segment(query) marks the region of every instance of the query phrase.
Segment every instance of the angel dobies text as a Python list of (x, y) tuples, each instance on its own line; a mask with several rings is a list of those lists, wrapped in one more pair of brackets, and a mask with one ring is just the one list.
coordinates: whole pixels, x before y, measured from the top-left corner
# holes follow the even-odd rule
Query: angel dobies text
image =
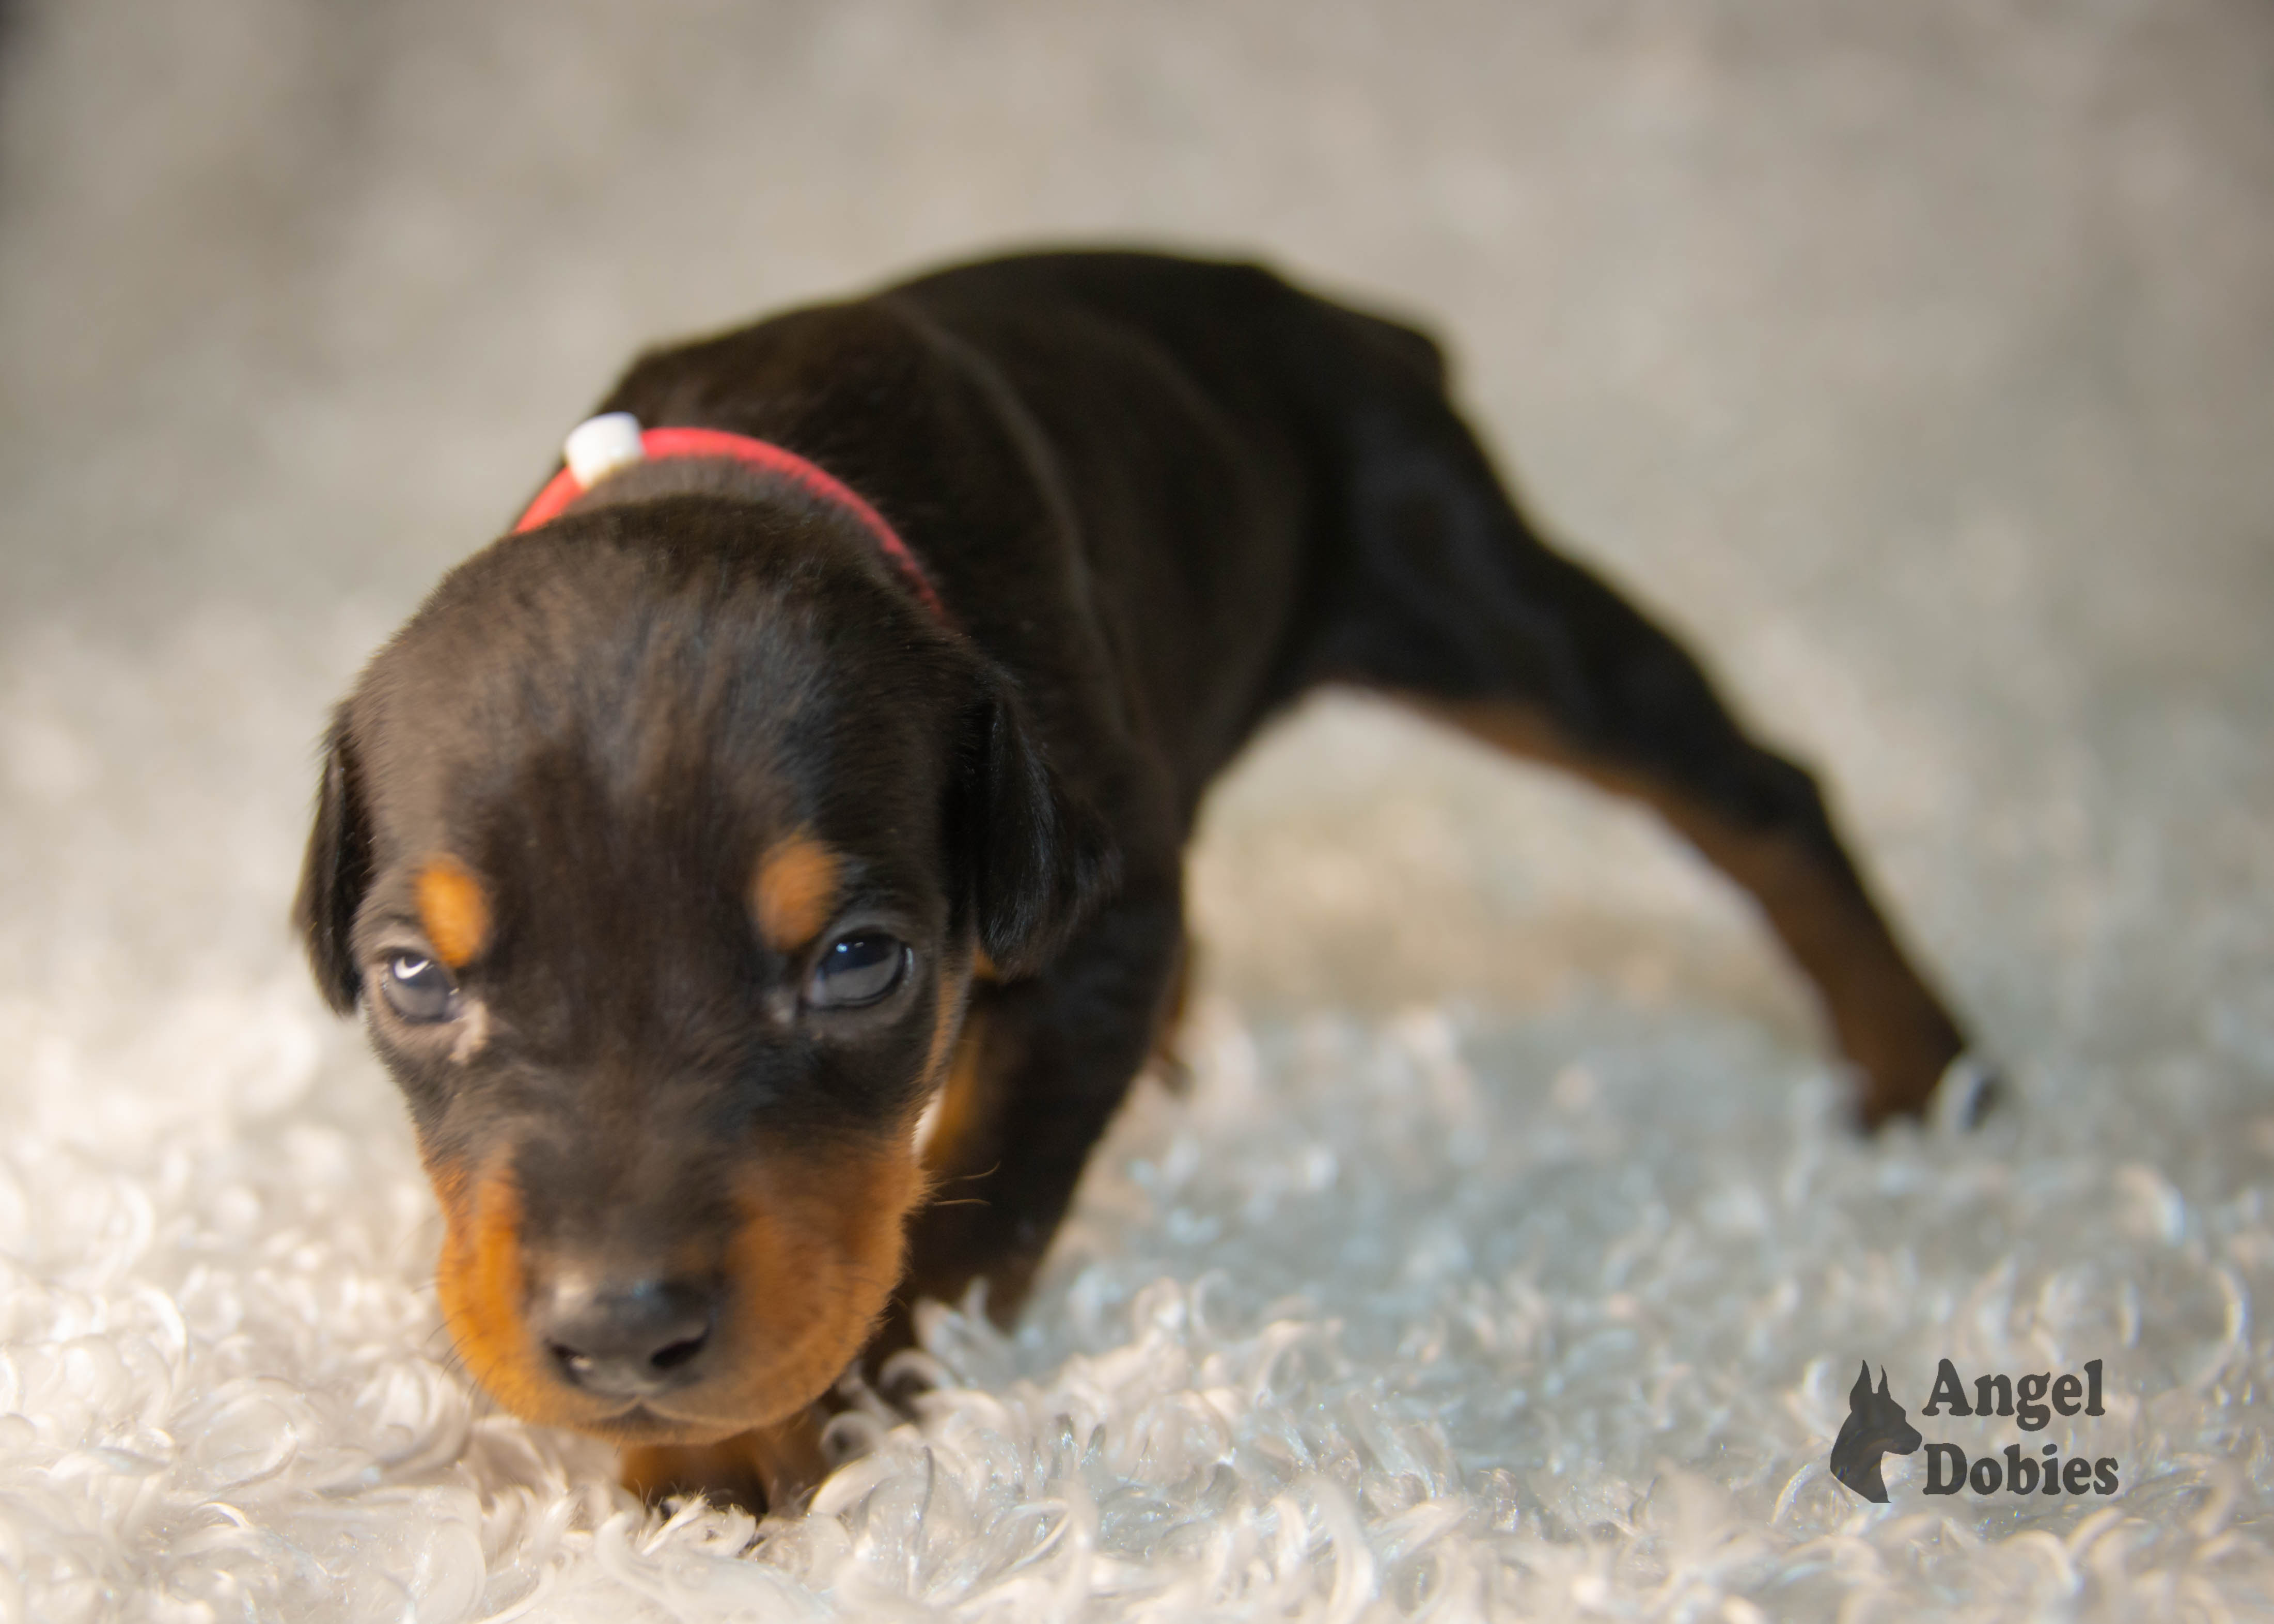
[[(2119, 1463), (2114, 1457), (2059, 1459), (2058, 1445), (2044, 1445), (2041, 1462), (2015, 1444), (1971, 1460), (1955, 1443), (1926, 1443), (1926, 1494), (1954, 1494), (1966, 1487), (1983, 1496), (2004, 1491), (2014, 1494), (2113, 1495), (2119, 1489)], [(2012, 1417), (2025, 1432), (2043, 1430), (2055, 1415), (2103, 1417), (2101, 1360), (2087, 1362), (2082, 1380), (2077, 1374), (2032, 1373), (2014, 1380), (2002, 1373), (1977, 1378), (1971, 1403), (1955, 1366), (1946, 1358), (1940, 1361), (1930, 1400), (1920, 1408), (1922, 1416)]]

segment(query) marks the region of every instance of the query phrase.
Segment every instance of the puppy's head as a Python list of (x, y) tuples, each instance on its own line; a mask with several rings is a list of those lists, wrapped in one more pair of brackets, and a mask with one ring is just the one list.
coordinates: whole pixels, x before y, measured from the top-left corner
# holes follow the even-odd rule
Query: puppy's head
[(372, 664), (333, 722), (296, 919), (328, 1001), (355, 1010), (405, 1093), (447, 1222), (439, 1289), (450, 1329), (475, 1376), (523, 1417), (635, 1442), (705, 1442), (783, 1416), (817, 1397), (858, 1350), (900, 1274), (905, 1219), (923, 1194), (915, 1124), (947, 1065), (976, 949), (1011, 971), (1036, 963), (1073, 924), (1111, 865), (1101, 826), (1061, 789), (1005, 680), (886, 575), (859, 537), (795, 515), (755, 528), (749, 507), (681, 497), (585, 514), (499, 544), (457, 569)]

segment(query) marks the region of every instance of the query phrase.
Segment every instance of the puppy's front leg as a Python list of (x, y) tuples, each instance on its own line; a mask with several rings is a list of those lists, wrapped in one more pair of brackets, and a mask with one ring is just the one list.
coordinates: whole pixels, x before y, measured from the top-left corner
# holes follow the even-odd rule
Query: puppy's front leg
[(1181, 892), (1171, 864), (1149, 883), (1132, 882), (1046, 971), (1033, 978), (978, 989), (958, 1046), (938, 1123), (924, 1153), (937, 1188), (911, 1229), (908, 1266), (892, 1309), (862, 1361), (873, 1373), (886, 1356), (913, 1342), (911, 1311), (922, 1297), (957, 1302), (975, 1278), (987, 1280), (990, 1316), (1005, 1326), (1014, 1318), (1096, 1144), (1145, 1063), (1174, 1001), (1183, 938)]

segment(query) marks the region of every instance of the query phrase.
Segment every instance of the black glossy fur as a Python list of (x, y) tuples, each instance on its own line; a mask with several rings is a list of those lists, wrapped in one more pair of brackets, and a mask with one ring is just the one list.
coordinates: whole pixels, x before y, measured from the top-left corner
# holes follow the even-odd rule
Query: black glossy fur
[[(896, 1284), (862, 1274), (852, 1345), (695, 1423), (584, 1411), (546, 1388), (541, 1350), (490, 1383), (518, 1410), (636, 1442), (698, 1443), (811, 1402), (894, 1299), (871, 1350), (906, 1336), (905, 1304), (988, 1275), (998, 1312), (1013, 1311), (1102, 1132), (1171, 1011), (1183, 945), (1182, 851), (1204, 789), (1267, 718), (1321, 682), (1393, 693), (1502, 746), (1562, 763), (1656, 807), (1753, 893), (1825, 996), (1871, 1120), (1920, 1109), (1962, 1038), (1879, 920), (1806, 774), (1746, 738), (1690, 657), (1600, 581), (1540, 540), (1448, 401), (1440, 351), (1419, 332), (1311, 297), (1258, 267), (1103, 252), (1022, 257), (963, 267), (641, 358), (603, 403), (649, 424), (714, 426), (781, 443), (813, 459), (874, 502), (922, 560), (953, 621), (936, 623), (847, 520), (735, 470), (633, 470), (542, 530), (495, 544), (455, 571), (367, 671), (335, 725), (297, 915), (327, 996), (343, 1012), (363, 1001), (375, 1043), (403, 1086), (473, 1280), (518, 1313), (555, 1276), (694, 1268), (741, 1314), (735, 1247), (786, 1184), (753, 1167), (886, 1156), (952, 1071), (960, 1092), (929, 1169), (958, 1199), (917, 1210)], [(835, 919), (886, 924), (915, 948), (911, 983), (877, 1010), (816, 1016), (797, 1001), (808, 960), (763, 941), (749, 910), (753, 864), (797, 830), (844, 858)], [(459, 981), (483, 1012), (481, 1041), (402, 1026), (369, 994), (385, 953), (423, 946), (412, 874), (439, 851), (479, 876), (494, 928)], [(821, 1310), (751, 1306), (713, 1381)], [(511, 1220), (479, 1217), (479, 1189), (511, 1189)]]

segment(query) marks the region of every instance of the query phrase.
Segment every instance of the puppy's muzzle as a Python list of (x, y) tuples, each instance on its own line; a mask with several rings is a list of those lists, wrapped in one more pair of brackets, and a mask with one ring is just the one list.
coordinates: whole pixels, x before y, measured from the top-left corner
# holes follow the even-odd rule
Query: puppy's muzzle
[(602, 1279), (567, 1271), (531, 1305), (530, 1328), (563, 1382), (599, 1397), (650, 1398), (691, 1385), (706, 1375), (717, 1343), (718, 1292), (706, 1283), (648, 1278)]

